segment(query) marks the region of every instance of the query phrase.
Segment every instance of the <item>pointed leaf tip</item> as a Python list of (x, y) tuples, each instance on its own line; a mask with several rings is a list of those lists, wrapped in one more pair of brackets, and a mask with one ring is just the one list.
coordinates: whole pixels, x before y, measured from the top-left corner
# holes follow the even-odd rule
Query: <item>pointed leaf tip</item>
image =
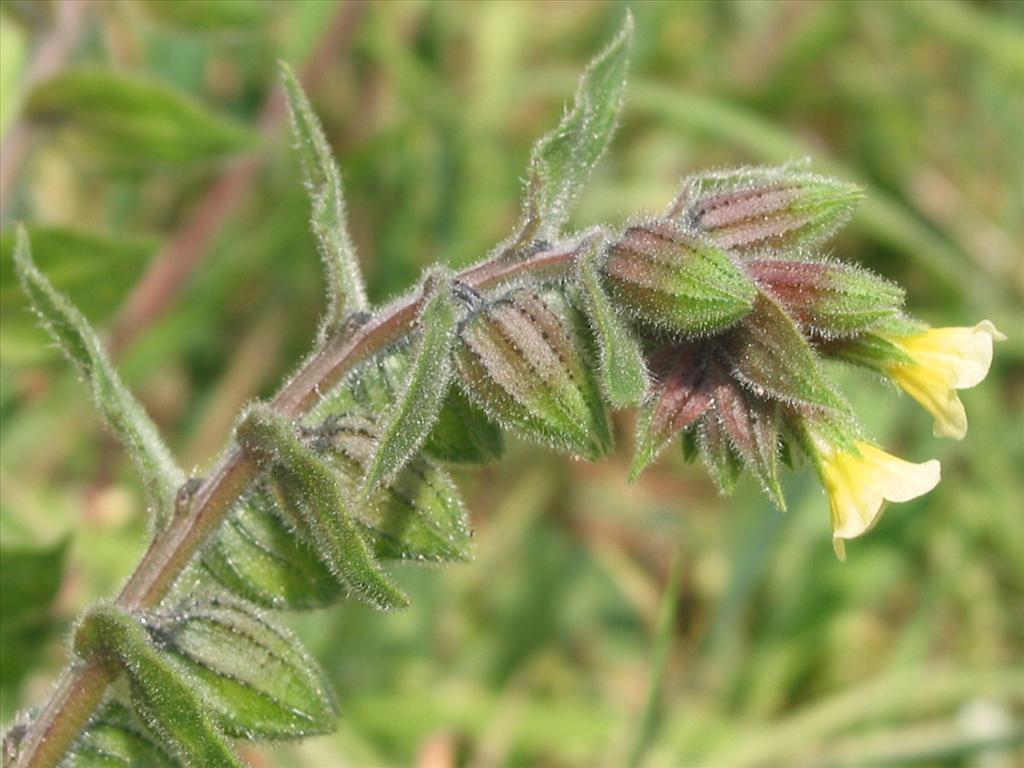
[(426, 440), (438, 418), (450, 384), (453, 366), (452, 354), (456, 338), (456, 328), (459, 317), (459, 305), (452, 292), (452, 278), (450, 273), (435, 272), (428, 275), (424, 283), (424, 304), (419, 317), (419, 336), (404, 389), (386, 415), (375, 452), (367, 467), (360, 496), (364, 503), (377, 487), (393, 479)]
[(283, 506), (297, 529), (304, 532), (324, 563), (341, 583), (356, 597), (374, 607), (385, 610), (408, 606), (408, 598), (390, 579), (378, 563), (354, 520), (348, 496), (333, 468), (298, 436), (296, 424), (265, 406), (255, 406), (249, 410), (237, 429), (237, 439), (244, 452), (269, 470)]
[(556, 128), (537, 142), (532, 150), (527, 193), (519, 242), (535, 238), (550, 239), (557, 236), (563, 228), (582, 189), (592, 170), (609, 145), (616, 128), (624, 101), (625, 87), (633, 36), (633, 16), (627, 12), (620, 31), (607, 47), (590, 62), (582, 75), (572, 104)]
[(292, 634), (241, 604), (232, 604), (219, 599), (207, 603), (192, 605), (167, 613), (146, 616), (146, 626), (151, 636), (171, 661), (186, 677), (215, 714), (220, 725), (228, 735), (251, 739), (294, 739), (330, 732), (336, 727), (337, 711), (332, 692), (324, 674)]
[(154, 643), (139, 620), (121, 608), (108, 604), (100, 604), (92, 607), (75, 632), (75, 650), (82, 656), (96, 658), (117, 666), (127, 674), (131, 685), (132, 698), (139, 716), (164, 747), (186, 765), (200, 765), (212, 768), (241, 768), (242, 764), (228, 740), (213, 718), (206, 703), (184, 675)]
[(122, 382), (97, 335), (81, 312), (62, 294), (56, 290), (34, 263), (29, 238), (25, 227), (18, 225), (13, 263), (21, 285), (40, 321), (88, 384), (96, 406), (112, 430), (128, 451), (145, 487), (149, 503), (159, 522), (165, 521), (171, 514), (178, 487), (184, 482), (185, 476), (161, 438), (158, 430), (141, 405)]
[(311, 227), (316, 237), (326, 273), (328, 304), (320, 330), (321, 341), (332, 332), (338, 330), (346, 318), (367, 308), (368, 302), (355, 248), (347, 229), (344, 197), (341, 176), (320, 123), (297, 77), (286, 62), (278, 62), (288, 103), (292, 128), (304, 181), (312, 204)]
[(584, 310), (596, 340), (599, 354), (601, 385), (609, 402), (615, 409), (638, 405), (646, 398), (649, 388), (649, 383), (645, 360), (638, 339), (629, 324), (617, 313), (605, 291), (592, 254), (579, 258), (577, 280)]

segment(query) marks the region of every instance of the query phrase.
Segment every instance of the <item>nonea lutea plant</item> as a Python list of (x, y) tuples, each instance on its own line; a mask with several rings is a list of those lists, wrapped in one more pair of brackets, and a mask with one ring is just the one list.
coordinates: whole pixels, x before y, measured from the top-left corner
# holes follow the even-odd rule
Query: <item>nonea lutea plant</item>
[(977, 385), (987, 373), (999, 332), (988, 322), (965, 328), (932, 328), (904, 313), (902, 289), (862, 268), (821, 255), (825, 240), (851, 217), (863, 192), (849, 183), (814, 174), (805, 164), (717, 171), (688, 177), (661, 214), (574, 232), (565, 228), (586, 178), (608, 147), (622, 109), (632, 31), (628, 16), (620, 33), (588, 67), (560, 124), (536, 144), (530, 158), (520, 219), (507, 239), (478, 263), (459, 273), (433, 266), (415, 288), (383, 307), (369, 305), (346, 221), (341, 178), (312, 107), (290, 70), (281, 68), (316, 238), (327, 276), (328, 304), (313, 350), (273, 400), (247, 407), (218, 463), (202, 478), (190, 478), (178, 467), (145, 412), (125, 387), (85, 317), (35, 268), (26, 232), (17, 235), (16, 268), (36, 313), (92, 392), (97, 408), (128, 449), (148, 491), (153, 541), (118, 597), (87, 608), (73, 632), (72, 659), (44, 704), (22, 713), (4, 737), (5, 766), (212, 766), (241, 764), (234, 741), (296, 739), (331, 731), (337, 721), (337, 700), (314, 661), (276, 621), (274, 611), (320, 608), (350, 597), (382, 610), (402, 609), (409, 601), (387, 572), (387, 561), (458, 562), (473, 556), (467, 513), (447, 467), (497, 461), (509, 436), (595, 461), (613, 449), (609, 409), (638, 408), (631, 478), (635, 480), (671, 444), (703, 462), (724, 493), (748, 470), (780, 509), (786, 509), (780, 474), (798, 453), (807, 457), (827, 494), (835, 553), (876, 524), (886, 501), (906, 501), (930, 491), (941, 478), (938, 461), (909, 462), (889, 454), (868, 436), (824, 363), (830, 359), (854, 363), (890, 380), (933, 414), (936, 434), (963, 438), (968, 422), (955, 390)]

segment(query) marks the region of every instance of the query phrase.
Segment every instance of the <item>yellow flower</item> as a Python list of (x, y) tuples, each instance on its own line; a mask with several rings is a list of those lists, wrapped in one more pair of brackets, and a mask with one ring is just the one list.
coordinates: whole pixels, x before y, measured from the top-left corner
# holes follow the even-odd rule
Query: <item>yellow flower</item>
[(984, 379), (991, 365), (993, 341), (1006, 339), (987, 319), (972, 328), (936, 328), (906, 336), (882, 336), (899, 348), (914, 362), (893, 362), (885, 370), (896, 383), (934, 416), (934, 435), (962, 439), (968, 430), (965, 410), (955, 390), (973, 387)]
[(865, 441), (854, 441), (851, 447), (839, 446), (828, 441), (820, 435), (811, 433), (811, 440), (817, 452), (818, 466), (822, 482), (829, 496), (834, 549), (839, 560), (845, 560), (845, 540), (859, 536), (869, 530), (877, 523), (885, 501), (904, 502), (920, 496), (935, 488), (940, 479), (940, 465), (937, 459), (918, 464), (902, 460)]

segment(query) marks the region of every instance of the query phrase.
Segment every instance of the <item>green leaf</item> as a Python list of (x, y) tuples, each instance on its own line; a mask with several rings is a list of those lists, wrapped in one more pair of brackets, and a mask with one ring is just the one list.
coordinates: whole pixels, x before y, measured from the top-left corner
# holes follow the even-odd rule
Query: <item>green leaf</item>
[(238, 151), (256, 147), (259, 137), (243, 125), (214, 113), (188, 95), (164, 83), (149, 77), (96, 69), (66, 70), (35, 87), (26, 97), (25, 114), (39, 124), (58, 125), (67, 129), (106, 160), (121, 165), (131, 164), (176, 166), (187, 163), (217, 159)]
[(407, 375), (410, 363), (408, 348), (403, 346), (379, 354), (358, 367), (320, 401), (302, 421), (304, 425), (314, 426), (333, 416), (343, 416), (357, 414), (374, 419), (392, 407)]
[(563, 117), (556, 129), (538, 141), (533, 150), (530, 164), (528, 194), (524, 206), (524, 233), (529, 232), (538, 239), (554, 239), (560, 234), (585, 183), (594, 167), (606, 150), (615, 131), (623, 103), (633, 35), (633, 16), (627, 13), (620, 31), (604, 51), (592, 60), (581, 77), (572, 106)]
[(19, 227), (15, 252), (15, 267), (23, 289), (44, 326), (64, 352), (90, 387), (95, 403), (109, 425), (127, 449), (145, 486), (153, 512), (159, 522), (165, 521), (173, 510), (177, 489), (184, 481), (184, 477), (144, 409), (123, 384), (96, 335), (84, 317), (65, 297), (58, 293), (33, 263), (27, 233)]
[(456, 337), (457, 309), (456, 300), (451, 291), (450, 277), (442, 276), (436, 290), (424, 289), (424, 305), (418, 321), (418, 340), (405, 386), (385, 416), (374, 453), (367, 465), (359, 497), (364, 500), (381, 484), (390, 481), (425, 441), (436, 421), (448, 390), (452, 373), (452, 351)]
[(785, 403), (841, 411), (847, 410), (848, 406), (830, 382), (815, 353), (795, 323), (775, 299), (762, 292), (757, 298), (753, 311), (737, 328), (730, 332), (723, 345), (733, 375), (746, 384), (755, 395), (780, 400)]
[(291, 634), (241, 606), (216, 603), (185, 608), (168, 615), (147, 616), (146, 626), (154, 641), (182, 672), (217, 717), (221, 727), (228, 735), (252, 739), (293, 739), (330, 732), (336, 727), (337, 713), (332, 693), (323, 673)]
[[(107, 319), (120, 304), (126, 293), (142, 273), (156, 249), (156, 242), (146, 238), (113, 236), (60, 227), (28, 226), (28, 233), (34, 260), (57, 290), (73, 295), (81, 312), (98, 323)], [(28, 310), (28, 302), (18, 283), (14, 269), (15, 229), (11, 228), (0, 233), (0, 341), (6, 362), (36, 362), (54, 355), (54, 350)]]
[(76, 742), (61, 765), (65, 768), (175, 768), (176, 762), (146, 734), (143, 727), (126, 707), (114, 700), (106, 706)]
[(592, 254), (579, 259), (577, 281), (584, 309), (597, 343), (600, 362), (600, 379), (604, 393), (613, 407), (622, 408), (638, 405), (646, 398), (649, 387), (646, 365), (641, 347), (632, 329), (616, 312), (602, 286), (599, 274), (594, 264)]
[(732, 256), (713, 243), (675, 225), (662, 223), (630, 227), (611, 248), (602, 271), (614, 304), (617, 308), (656, 328), (687, 334), (708, 334), (723, 330), (738, 322), (750, 312), (757, 294), (757, 287)]
[(520, 291), (473, 315), (462, 326), (456, 357), (459, 385), (470, 398), (500, 424), (527, 439), (561, 448), (590, 459), (599, 458), (609, 450), (612, 440), (608, 418), (585, 346), (574, 312), (561, 297), (553, 293), (544, 297), (531, 291)]
[(5, 713), (9, 705), (14, 703), (24, 677), (34, 669), (56, 627), (51, 611), (63, 578), (67, 542), (63, 541), (46, 548), (37, 548), (13, 545), (5, 541), (0, 547), (0, 656), (0, 685)]
[[(342, 597), (342, 586), (318, 556), (303, 531), (289, 528), (285, 521), (287, 513), (268, 490), (258, 486), (229, 517), (214, 540), (203, 552), (202, 566), (217, 582), (250, 602), (269, 608), (307, 609), (328, 606)], [(366, 505), (354, 510), (353, 519), (368, 539), (377, 557), (422, 562), (463, 561), (471, 556), (471, 538), (467, 516), (457, 486), (444, 470), (421, 457), (410, 462), (387, 488), (380, 489)], [(355, 486), (373, 449), (373, 434), (363, 429), (347, 429), (348, 418), (335, 419), (320, 430), (317, 439), (325, 458), (351, 488)]]
[[(407, 464), (389, 485), (380, 489), (355, 511), (355, 518), (367, 534), (378, 557), (419, 561), (463, 561), (471, 556), (471, 537), (467, 515), (456, 485), (444, 470), (422, 457), (417, 457)], [(372, 421), (356, 416), (331, 418), (317, 432), (315, 443), (325, 459), (353, 486), (361, 479), (364, 467), (373, 454), (376, 428)]]
[(254, 406), (244, 417), (237, 430), (238, 441), (247, 455), (270, 469), (284, 507), (291, 516), (291, 522), (305, 532), (322, 560), (354, 596), (375, 607), (384, 610), (407, 606), (409, 600), (389, 579), (378, 564), (353, 519), (335, 471), (298, 438), (294, 424), (264, 406)]
[(485, 412), (476, 406), (458, 388), (450, 388), (432, 431), (424, 446), (424, 453), (441, 461), (460, 464), (484, 464), (496, 461), (504, 455), (504, 441), (500, 426), (490, 419)]
[[(359, 367), (338, 386), (333, 389), (303, 421), (309, 425), (319, 424), (331, 417), (345, 417), (360, 415), (375, 421), (378, 414), (393, 407), (402, 382), (407, 380), (410, 363), (409, 350), (403, 347), (389, 351)], [(501, 428), (457, 388), (450, 387), (435, 424), (423, 447), (424, 453), (443, 462), (481, 464), (496, 460), (504, 454), (504, 443)]]
[(366, 309), (368, 304), (356, 253), (347, 228), (341, 177), (320, 124), (297, 78), (288, 66), (282, 62), (281, 71), (290, 109), (291, 122), (304, 178), (312, 203), (311, 225), (318, 242), (326, 273), (328, 286), (328, 305), (321, 328), (321, 336), (338, 330), (347, 316)]
[(175, 0), (143, 0), (142, 6), (151, 17), (170, 26), (193, 32), (255, 31), (262, 28), (268, 23), (270, 5), (259, 0)]
[(97, 605), (89, 611), (76, 631), (74, 648), (81, 655), (115, 664), (126, 672), (131, 683), (132, 699), (139, 716), (164, 747), (185, 765), (215, 768), (240, 768), (242, 764), (192, 683), (154, 644), (138, 620), (121, 609), (111, 605)]
[(239, 504), (222, 526), (215, 539), (203, 552), (202, 567), (224, 586), (236, 594), (258, 605), (281, 609), (307, 609), (323, 607), (336, 602), (342, 594), (342, 586), (304, 538), (288, 528), (281, 516), (283, 512), (268, 489), (258, 486)]

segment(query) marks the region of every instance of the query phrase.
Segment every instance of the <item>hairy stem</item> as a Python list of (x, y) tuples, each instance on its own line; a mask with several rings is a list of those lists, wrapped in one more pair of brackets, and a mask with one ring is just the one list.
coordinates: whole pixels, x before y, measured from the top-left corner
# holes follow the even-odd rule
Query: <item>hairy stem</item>
[[(232, 444), (181, 510), (155, 537), (118, 597), (117, 604), (129, 612), (156, 606), (165, 596), (202, 545), (213, 535), (240, 495), (255, 478), (260, 468)], [(424, 297), (416, 290), (380, 311), (377, 315), (345, 337), (337, 337), (313, 354), (272, 401), (273, 409), (294, 419), (309, 411), (323, 395), (361, 363), (410, 333)], [(52, 768), (58, 764), (100, 704), (114, 674), (95, 662), (77, 661), (66, 668), (45, 705), (23, 735), (16, 765), (20, 768)], [(566, 245), (539, 251), (520, 261), (510, 262), (499, 257), (466, 269), (456, 279), (475, 290), (486, 290), (515, 280), (528, 273), (554, 276), (568, 272), (577, 256), (585, 251), (590, 239), (585, 236)]]

